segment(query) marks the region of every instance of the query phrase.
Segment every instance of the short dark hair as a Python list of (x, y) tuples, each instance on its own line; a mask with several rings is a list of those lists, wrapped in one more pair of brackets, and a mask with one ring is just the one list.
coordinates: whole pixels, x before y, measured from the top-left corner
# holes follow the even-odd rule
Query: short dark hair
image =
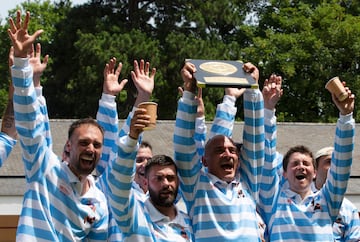
[(302, 145), (298, 145), (290, 148), (285, 155), (283, 159), (283, 169), (284, 173), (287, 169), (287, 168), (289, 161), (289, 159), (292, 154), (297, 152), (303, 154), (309, 155), (312, 159), (312, 163), (315, 169), (314, 158), (313, 153), (311, 151), (308, 147)]
[(176, 164), (172, 158), (166, 155), (156, 155), (154, 156), (148, 160), (145, 166), (145, 177), (147, 177), (150, 171), (151, 167), (156, 166), (154, 165), (167, 166), (174, 166), (176, 174), (177, 174), (177, 168)]
[(152, 152), (152, 146), (149, 142), (145, 141), (142, 141), (139, 148), (149, 148)]
[(78, 120), (73, 122), (70, 126), (68, 132), (68, 139), (70, 139), (74, 131), (82, 125), (91, 125), (97, 127), (101, 132), (104, 137), (104, 131), (103, 127), (99, 124), (98, 124), (96, 120), (90, 117), (89, 118), (85, 118), (81, 119)]

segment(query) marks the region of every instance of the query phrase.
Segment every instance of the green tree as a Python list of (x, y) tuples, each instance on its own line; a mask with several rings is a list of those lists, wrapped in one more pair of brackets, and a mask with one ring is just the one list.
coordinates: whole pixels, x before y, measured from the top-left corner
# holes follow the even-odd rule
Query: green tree
[[(10, 41), (6, 30), (9, 29), (8, 18), (12, 17), (14, 20), (16, 17), (16, 12), (18, 9), (23, 13), (28, 10), (31, 14), (31, 20), (29, 26), (29, 33), (33, 33), (36, 29), (43, 29), (45, 30), (36, 42), (42, 43), (42, 53), (46, 54), (50, 52), (49, 49), (53, 40), (53, 36), (56, 30), (54, 26), (64, 17), (64, 11), (70, 8), (71, 4), (69, 0), (64, 0), (55, 5), (49, 0), (42, 1), (38, 0), (33, 1), (25, 1), (17, 6), (16, 8), (9, 11), (9, 16), (0, 28), (0, 43), (2, 47), (0, 51), (0, 57), (2, 61), (0, 64), (0, 74), (6, 82), (4, 81), (0, 83), (0, 100), (2, 100), (0, 106), (0, 112), (2, 115), (6, 102), (3, 100), (7, 100), (7, 92), (10, 79), (10, 75), (8, 65), (8, 54), (10, 46)], [(51, 73), (52, 64), (50, 59), (50, 63), (47, 68), (46, 72)], [(48, 74), (42, 77), (42, 82), (46, 83)]]
[(334, 76), (338, 76), (348, 84), (354, 92), (358, 93), (358, 85), (356, 81), (359, 77), (359, 37), (360, 26), (359, 17), (346, 14), (346, 9), (335, 1), (326, 1), (306, 3), (308, 1), (271, 1), (260, 10), (258, 29), (254, 36), (252, 45), (243, 50), (260, 65), (263, 80), (272, 73), (277, 73), (283, 75), (285, 94), (277, 109), (284, 121), (325, 122), (333, 122), (337, 116), (337, 111), (331, 104), (331, 96), (324, 86), (327, 80)]
[[(47, 1), (42, 2), (38, 1), (23, 3), (20, 7), (31, 11), (33, 20), (29, 32), (41, 27), (46, 30), (39, 40), (43, 45), (43, 54), (50, 54), (51, 62), (43, 78), (44, 93), (48, 101), (50, 117), (55, 118), (73, 118), (94, 115), (97, 108), (97, 101), (101, 94), (104, 64), (113, 56), (123, 63), (122, 78), (127, 78), (132, 68), (133, 60), (142, 58), (150, 62), (157, 70), (155, 88), (152, 99), (159, 103), (159, 119), (174, 119), (178, 96), (177, 87), (182, 84), (180, 70), (186, 58), (207, 59), (220, 59), (250, 61), (259, 67), (261, 76), (261, 84), (272, 73), (283, 75), (285, 93), (276, 110), (280, 121), (331, 122), (337, 118), (337, 111), (331, 104), (329, 92), (324, 88), (325, 82), (335, 75), (345, 80), (355, 94), (359, 94), (360, 26), (359, 16), (360, 5), (357, 1), (343, 0), (290, 1), (270, 0), (245, 1), (241, 0), (205, 1), (196, 0), (192, 1), (178, 0), (174, 1), (114, 0), (92, 0), (80, 6), (72, 7), (70, 0), (62, 0), (54, 5)], [(223, 97), (223, 90), (218, 88), (205, 88), (203, 92), (206, 108), (206, 119), (212, 120), (216, 105)], [(118, 98), (120, 117), (125, 117), (136, 96), (136, 91), (130, 80), (125, 92)], [(2, 48), (0, 55), (4, 61), (0, 64), (0, 73), (8, 77), (7, 56), (8, 48)], [(6, 31), (8, 26), (0, 26), (0, 43), (9, 47), (9, 42)], [(7, 83), (3, 81), (0, 85), (0, 100), (6, 100)], [(240, 108), (236, 119), (242, 119), (242, 113)], [(360, 114), (356, 114), (356, 120), (360, 120)], [(238, 105), (242, 105), (240, 99)]]

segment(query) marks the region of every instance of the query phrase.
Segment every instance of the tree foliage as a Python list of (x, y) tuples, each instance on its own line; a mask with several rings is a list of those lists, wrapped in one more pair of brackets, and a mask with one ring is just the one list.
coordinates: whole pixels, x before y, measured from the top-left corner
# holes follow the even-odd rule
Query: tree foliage
[[(204, 1), (196, 0), (192, 1), (178, 0), (173, 1), (111, 0), (94, 0), (82, 5), (73, 7), (70, 0), (61, 0), (54, 4), (49, 1), (37, 1), (23, 2), (20, 6), (22, 11), (29, 10), (32, 18), (29, 32), (42, 27), (45, 31), (39, 40), (43, 47), (43, 54), (49, 54), (51, 61), (42, 80), (51, 118), (76, 118), (95, 115), (102, 89), (103, 69), (109, 58), (114, 56), (123, 63), (121, 78), (129, 78), (134, 60), (144, 59), (157, 69), (155, 88), (152, 99), (159, 103), (159, 119), (171, 119), (175, 117), (178, 95), (177, 87), (183, 84), (179, 73), (185, 59), (191, 58), (202, 59), (220, 59), (249, 61), (258, 66), (261, 75), (260, 86), (270, 74), (275, 73), (282, 75), (284, 80), (284, 95), (277, 108), (279, 121), (326, 122), (334, 122), (338, 115), (336, 109), (332, 104), (330, 95), (324, 87), (327, 80), (334, 76), (338, 76), (347, 83), (355, 94), (360, 94), (359, 70), (360, 54), (360, 23), (359, 19), (360, 3), (348, 0), (319, 0), (315, 1), (303, 0), (292, 1), (288, 0), (253, 1), (241, 0)], [(203, 92), (206, 108), (206, 117), (209, 121), (213, 118), (216, 106), (222, 99), (223, 90), (218, 88), (205, 88)], [(130, 78), (125, 91), (117, 98), (120, 117), (125, 118), (137, 94)], [(0, 27), (0, 42), (4, 48), (0, 52), (3, 61), (0, 65), (0, 71), (5, 81), (9, 75), (7, 61), (9, 42), (6, 31), (9, 25), (5, 24)], [(8, 81), (0, 83), (0, 100), (6, 100)], [(9, 12), (9, 17), (14, 15), (15, 9)], [(239, 110), (237, 117), (242, 118), (242, 112)], [(356, 114), (356, 120), (360, 120), (360, 114)], [(238, 105), (243, 105), (239, 99)]]

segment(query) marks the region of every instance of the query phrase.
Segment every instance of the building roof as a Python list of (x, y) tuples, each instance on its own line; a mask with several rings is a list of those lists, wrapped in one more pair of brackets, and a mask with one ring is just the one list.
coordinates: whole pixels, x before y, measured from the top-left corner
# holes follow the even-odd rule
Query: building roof
[[(278, 123), (278, 143), (277, 147), (279, 152), (284, 154), (290, 147), (301, 144), (311, 148), (314, 153), (319, 149), (324, 147), (333, 145), (333, 140), (336, 124), (300, 123)], [(24, 194), (25, 188), (24, 170), (21, 155), (20, 145), (18, 142), (9, 158), (0, 169), (0, 196), (19, 195)], [(145, 131), (144, 136), (144, 140), (148, 141), (152, 144), (154, 154), (165, 154), (173, 157), (173, 149), (172, 142), (173, 138), (174, 122), (173, 120), (170, 121), (158, 120), (156, 130)], [(68, 127), (75, 120), (50, 120), (54, 152), (60, 156), (62, 152), (66, 139)], [(354, 159), (350, 182), (348, 187), (347, 194), (360, 194), (360, 163), (356, 161), (360, 161), (360, 136), (356, 136), (355, 141), (355, 148)], [(234, 126), (234, 132), (233, 137), (235, 141), (242, 142), (242, 138), (243, 122), (236, 122)], [(207, 122), (208, 131), (210, 130), (211, 122)], [(119, 120), (119, 126), (123, 124), (124, 120)], [(355, 127), (359, 128), (358, 123)]]

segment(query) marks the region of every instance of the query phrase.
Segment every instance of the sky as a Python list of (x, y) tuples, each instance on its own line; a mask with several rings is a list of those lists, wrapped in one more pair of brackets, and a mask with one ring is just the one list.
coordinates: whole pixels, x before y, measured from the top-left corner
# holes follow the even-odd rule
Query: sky
[[(2, 0), (1, 3), (0, 13), (0, 17), (1, 19), (5, 19), (8, 15), (8, 11), (13, 9), (17, 7), (16, 6), (23, 2), (32, 1), (30, 0)], [(73, 6), (81, 4), (88, 2), (88, 0), (73, 0), (71, 1)], [(52, 2), (54, 2), (56, 1), (52, 0)]]

